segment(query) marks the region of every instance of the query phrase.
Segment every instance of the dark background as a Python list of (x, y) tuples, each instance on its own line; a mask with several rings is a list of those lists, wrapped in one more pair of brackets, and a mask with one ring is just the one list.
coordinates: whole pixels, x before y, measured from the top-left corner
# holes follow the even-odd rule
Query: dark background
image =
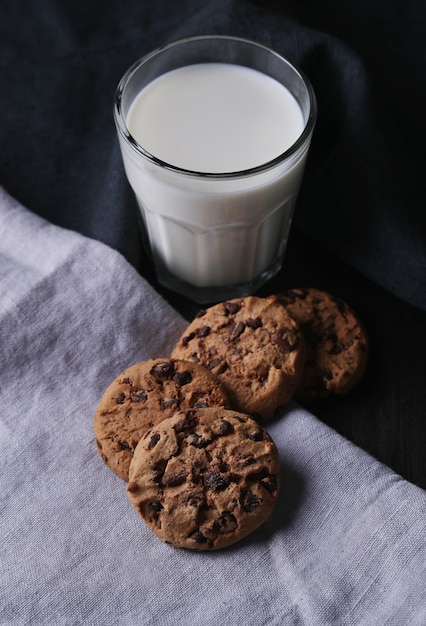
[(410, 481), (426, 489), (426, 159), (424, 150), (426, 129), (426, 5), (418, 0), (350, 1), (251, 2), (218, 0), (172, 2), (116, 1), (0, 0), (0, 185), (30, 209), (54, 223), (99, 240), (121, 252), (189, 320), (199, 308), (196, 304), (159, 288), (141, 245), (135, 205), (123, 172), (112, 116), (112, 103), (116, 85), (127, 67), (142, 55), (167, 42), (187, 36), (203, 34), (230, 34), (245, 37), (272, 47), (305, 70), (318, 96), (318, 121), (282, 273), (261, 291), (261, 296), (287, 287), (312, 286), (326, 289), (346, 300), (362, 318), (371, 339), (371, 354), (368, 369), (361, 383), (348, 396), (310, 407), (315, 415)]

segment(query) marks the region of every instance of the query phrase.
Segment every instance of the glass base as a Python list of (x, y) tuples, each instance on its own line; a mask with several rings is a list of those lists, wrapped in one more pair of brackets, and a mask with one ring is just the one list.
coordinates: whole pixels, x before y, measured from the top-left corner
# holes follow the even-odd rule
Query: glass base
[(240, 284), (202, 287), (195, 286), (184, 281), (171, 274), (160, 269), (157, 269), (157, 281), (164, 287), (186, 297), (199, 304), (210, 305), (230, 299), (252, 295), (276, 275), (282, 269), (282, 257), (274, 265), (263, 272), (252, 281)]

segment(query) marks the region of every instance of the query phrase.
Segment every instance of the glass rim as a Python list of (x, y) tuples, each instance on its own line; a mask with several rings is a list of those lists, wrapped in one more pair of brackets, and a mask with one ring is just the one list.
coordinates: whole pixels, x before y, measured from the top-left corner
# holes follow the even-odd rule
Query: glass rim
[[(254, 175), (272, 169), (285, 161), (295, 153), (305, 144), (312, 132), (316, 122), (317, 114), (317, 105), (315, 93), (309, 80), (302, 70), (284, 56), (268, 46), (259, 43), (252, 40), (235, 36), (221, 35), (201, 35), (179, 39), (163, 45), (149, 52), (138, 59), (128, 68), (119, 81), (114, 96), (114, 118), (120, 134), (133, 150), (152, 163), (161, 168), (183, 175), (206, 179), (227, 179)], [(202, 40), (225, 40), (244, 43), (262, 49), (288, 65), (298, 75), (306, 88), (309, 100), (309, 115), (302, 132), (292, 145), (273, 159), (254, 167), (227, 172), (204, 172), (188, 169), (171, 164), (157, 157), (144, 148), (130, 133), (123, 115), (121, 103), (124, 91), (129, 81), (137, 70), (152, 58), (171, 48)]]

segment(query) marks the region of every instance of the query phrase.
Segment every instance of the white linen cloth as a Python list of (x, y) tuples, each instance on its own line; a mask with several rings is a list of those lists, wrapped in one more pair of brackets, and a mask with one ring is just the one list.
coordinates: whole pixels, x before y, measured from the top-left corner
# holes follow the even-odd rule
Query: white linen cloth
[(0, 352), (1, 358), (0, 411), (0, 624), (109, 625), (267, 625), (426, 625), (426, 492), (408, 483), (296, 405), (292, 405), (267, 427), (278, 447), (282, 463), (283, 488), (279, 502), (270, 520), (250, 537), (226, 551), (211, 553), (176, 550), (159, 541), (142, 522), (127, 499), (125, 484), (102, 463), (94, 444), (92, 418), (101, 393), (117, 374), (132, 363), (153, 357), (167, 356), (186, 323), (118, 253), (102, 244), (45, 222), (0, 190)]

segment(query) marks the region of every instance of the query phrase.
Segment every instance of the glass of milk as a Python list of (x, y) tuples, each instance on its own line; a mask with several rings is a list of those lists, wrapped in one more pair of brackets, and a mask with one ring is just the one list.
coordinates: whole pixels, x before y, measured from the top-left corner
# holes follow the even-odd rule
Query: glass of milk
[(130, 67), (118, 84), (114, 104), (114, 114), (126, 175), (137, 199), (145, 241), (152, 257), (159, 283), (200, 303), (209, 303), (254, 293), (281, 269), (291, 222), (316, 118), (316, 97), (307, 78), (287, 60), (269, 48), (244, 39), (226, 36), (201, 36), (173, 42), (145, 56)]

